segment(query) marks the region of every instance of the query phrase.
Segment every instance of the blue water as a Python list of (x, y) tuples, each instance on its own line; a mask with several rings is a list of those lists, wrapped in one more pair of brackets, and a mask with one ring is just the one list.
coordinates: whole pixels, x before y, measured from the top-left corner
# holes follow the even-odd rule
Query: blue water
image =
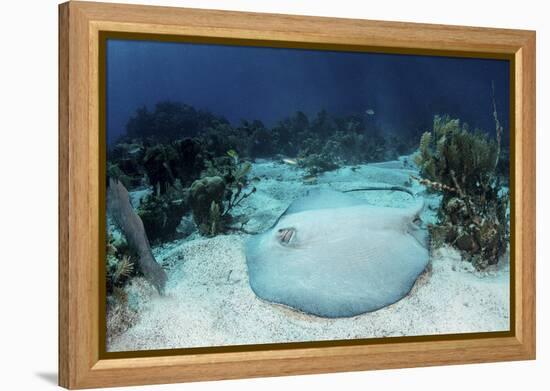
[(430, 127), (435, 114), (447, 114), (468, 123), (472, 127), (494, 132), (491, 85), (495, 84), (495, 98), (501, 122), (508, 130), (510, 78), (510, 63), (506, 60), (481, 59), (289, 49), (123, 40), (109, 39), (107, 43), (107, 136), (110, 144), (125, 133), (128, 120), (134, 115), (137, 109), (144, 106), (151, 111), (156, 103), (167, 100), (181, 102), (226, 118), (232, 124), (238, 124), (241, 119), (262, 121), (267, 127), (273, 126), (280, 120), (300, 110), (310, 117), (323, 109), (334, 115), (363, 115), (370, 109), (374, 114), (368, 119), (387, 134), (419, 135)]

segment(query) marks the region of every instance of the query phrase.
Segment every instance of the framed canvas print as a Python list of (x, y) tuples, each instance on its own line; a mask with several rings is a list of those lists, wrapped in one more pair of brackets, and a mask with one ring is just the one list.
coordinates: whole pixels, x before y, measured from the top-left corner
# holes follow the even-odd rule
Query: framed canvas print
[(535, 32), (527, 31), (110, 4), (71, 1), (60, 5), (60, 236), (60, 353), (60, 385), (69, 388), (82, 388), (528, 359), (535, 358)]

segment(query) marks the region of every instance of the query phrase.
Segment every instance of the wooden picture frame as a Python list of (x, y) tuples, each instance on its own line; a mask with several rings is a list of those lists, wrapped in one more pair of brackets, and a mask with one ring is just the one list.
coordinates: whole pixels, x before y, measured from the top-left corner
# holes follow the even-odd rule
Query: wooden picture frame
[[(59, 385), (70, 389), (300, 374), (535, 359), (535, 34), (529, 31), (281, 15), (98, 3), (73, 1), (59, 5)], [(101, 271), (98, 263), (104, 247), (99, 212), (104, 201), (102, 175), (104, 168), (100, 110), (101, 103), (100, 35), (105, 31), (126, 34), (155, 34), (170, 37), (189, 37), (201, 42), (220, 42), (303, 48), (328, 48), (345, 50), (508, 58), (513, 63), (511, 91), (513, 103), (511, 143), (514, 149), (512, 234), (513, 238), (511, 272), (513, 287), (511, 315), (513, 328), (509, 333), (474, 336), (395, 338), (352, 344), (322, 344), (267, 347), (258, 346), (244, 351), (219, 351), (197, 350), (187, 354), (122, 357), (104, 357), (101, 348)]]

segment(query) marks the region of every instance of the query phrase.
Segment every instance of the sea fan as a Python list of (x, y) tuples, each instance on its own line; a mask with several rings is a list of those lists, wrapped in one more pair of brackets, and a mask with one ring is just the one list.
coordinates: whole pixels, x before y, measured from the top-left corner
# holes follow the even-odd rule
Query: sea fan
[(140, 270), (148, 281), (154, 285), (160, 293), (163, 293), (167, 278), (166, 273), (156, 261), (152, 253), (148, 239), (141, 219), (134, 211), (130, 203), (128, 191), (121, 183), (111, 178), (107, 196), (107, 204), (109, 213), (126, 238), (129, 248), (138, 255), (136, 260)]
[[(495, 169), (495, 162), (498, 162), (499, 146), (498, 142), (488, 138), (486, 134), (480, 131), (470, 132), (466, 124), (461, 124), (459, 120), (444, 116), (435, 116), (432, 133), (423, 133), (420, 141), (419, 152), (415, 159), (419, 167), (422, 178), (419, 182), (432, 189), (442, 192), (442, 199), (438, 214), (439, 220), (432, 232), (436, 240), (442, 239), (454, 245), (466, 255), (478, 269), (482, 269), (497, 262), (506, 249), (508, 234), (506, 211), (508, 203), (507, 196), (501, 192), (500, 179)], [(459, 210), (453, 207), (457, 202), (465, 206)]]

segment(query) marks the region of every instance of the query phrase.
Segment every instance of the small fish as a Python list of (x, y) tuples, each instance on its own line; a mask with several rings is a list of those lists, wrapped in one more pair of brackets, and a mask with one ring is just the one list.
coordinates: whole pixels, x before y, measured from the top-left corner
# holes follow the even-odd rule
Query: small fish
[(372, 109), (367, 109), (366, 112), (366, 114), (371, 116), (375, 114), (375, 111)]
[(296, 159), (284, 158), (283, 157), (282, 161), (287, 164), (293, 165), (297, 165), (298, 163)]

